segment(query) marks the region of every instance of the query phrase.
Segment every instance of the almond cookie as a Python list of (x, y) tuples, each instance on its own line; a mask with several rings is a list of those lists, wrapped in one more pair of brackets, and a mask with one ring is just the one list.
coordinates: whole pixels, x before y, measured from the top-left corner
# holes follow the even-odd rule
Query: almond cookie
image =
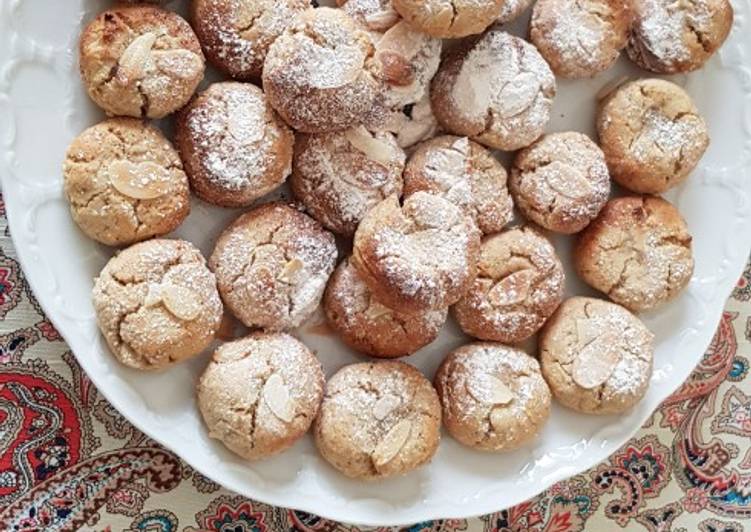
[(553, 99), (556, 93), (555, 78), (550, 68), (534, 46), (519, 38), (494, 28), (448, 53), (432, 83), (431, 96), (433, 111), (440, 125), (447, 131), (458, 135), (467, 136), (480, 143), (498, 149), (512, 151), (529, 145), (542, 134), (549, 120)]
[(500, 344), (479, 342), (466, 345), (452, 352), (444, 359), (435, 376), (434, 381), (442, 406), (443, 421), (449, 433), (462, 444), (481, 450), (494, 452), (514, 450), (529, 443), (538, 436), (550, 415), (551, 393), (540, 371), (540, 363), (523, 351)]
[(110, 259), (94, 282), (93, 301), (98, 325), (113, 355), (126, 366), (142, 370), (160, 369), (194, 356), (208, 347), (220, 325), (223, 311), (214, 276), (206, 266), (206, 262), (198, 249), (188, 242), (180, 240), (155, 239), (133, 245)]
[(619, 305), (597, 299), (584, 297), (574, 297), (564, 302), (542, 330), (539, 343), (542, 372), (557, 400), (566, 407), (589, 414), (615, 414), (627, 411), (643, 397), (648, 387), (652, 372), (654, 347), (654, 336), (638, 318)]
[(137, 119), (127, 118), (112, 118), (88, 128), (73, 141), (68, 149), (63, 167), (64, 175), (64, 188), (73, 219), (87, 236), (107, 245), (120, 246), (166, 234), (177, 228), (187, 216), (190, 210), (188, 181), (177, 152), (159, 130)]
[(534, 7), (530, 24), (530, 39), (550, 65), (556, 75), (566, 78), (586, 78), (593, 77), (611, 67), (619, 57), (621, 51), (627, 44), (631, 19), (630, 4), (623, 0), (539, 0)]
[(606, 294), (615, 302), (635, 312), (650, 310), (659, 306), (681, 292), (690, 281), (694, 266), (691, 237), (685, 222), (676, 208), (664, 199), (652, 196), (633, 196), (612, 199), (605, 207), (596, 220), (582, 232), (574, 250), (574, 262), (577, 271), (584, 281), (594, 288)]
[(599, 138), (613, 179), (623, 186), (636, 192), (657, 194), (682, 183), (697, 165), (709, 145), (709, 138), (707, 126), (690, 97), (682, 88), (668, 81), (657, 79), (644, 79), (622, 85), (607, 97), (599, 106), (597, 120)]
[(202, 45), (207, 57), (212, 64), (235, 79), (246, 81), (260, 78), (268, 48), (293, 20), (298, 15), (310, 7), (310, 0), (194, 0), (191, 5), (193, 26)]
[(504, 0), (392, 0), (394, 9), (411, 25), (420, 31), (437, 38), (458, 38), (480, 33), (488, 27), (499, 17)]
[(453, 308), (453, 313), (464, 333), (480, 339), (511, 343), (521, 342), (537, 332), (562, 301), (565, 277), (562, 265), (550, 241), (530, 227), (519, 227), (484, 239), (481, 247), (477, 277), (469, 290)]
[(179, 115), (176, 127), (176, 138), (193, 190), (199, 198), (213, 204), (226, 207), (244, 207), (280, 186), (291, 172), (294, 135), (271, 107), (262, 90), (252, 84), (233, 82), (214, 83), (192, 101)]
[(313, 219), (291, 207), (280, 203), (270, 203), (258, 207), (240, 216), (221, 234), (209, 262), (211, 268), (216, 273), (219, 290), (226, 305), (240, 321), (250, 328), (260, 328), (272, 331), (280, 331), (297, 327), (314, 312), (320, 302), (327, 282), (336, 265), (337, 249), (333, 235), (325, 230)]
[(673, 1), (669, 0), (635, 0), (633, 3), (634, 19), (627, 49), (628, 57), (641, 67), (654, 72), (668, 74), (693, 71), (698, 69), (722, 46), (733, 25), (733, 8), (728, 0)]
[(447, 309), (427, 311), (409, 314), (388, 308), (376, 299), (348, 259), (340, 264), (330, 279), (324, 296), (323, 303), (328, 322), (346, 343), (354, 349), (373, 356), (384, 358), (394, 358), (412, 354), (436, 339), (447, 318)]
[(84, 30), (80, 39), (80, 70), (84, 84), (92, 100), (110, 115), (156, 118), (161, 118), (177, 110), (188, 102), (204, 75), (205, 65), (199, 41), (188, 23), (175, 13), (153, 6), (141, 4), (117, 6), (100, 14)]
[(352, 262), (375, 297), (388, 307), (414, 313), (432, 309), (443, 309), (457, 301), (471, 285), (476, 273), (476, 265), (480, 243), (480, 233), (473, 221), (457, 206), (437, 195), (419, 191), (406, 198), (402, 207), (394, 194), (372, 209), (361, 222), (354, 239)]
[(440, 440), (441, 410), (437, 394), (430, 382), (415, 367), (394, 360), (376, 363), (363, 363), (348, 365), (341, 369), (328, 381), (322, 405), (314, 426), (315, 439), (319, 452), (332, 466), (348, 477), (369, 480), (381, 479), (404, 474), (428, 463), (436, 451)]
[(337, 0), (337, 5), (341, 6), (342, 10), (350, 16), (360, 25), (373, 32), (384, 33), (402, 19), (394, 9), (391, 0)]
[(610, 178), (603, 151), (584, 134), (573, 132), (563, 132), (546, 135), (532, 145), (517, 153), (511, 172), (509, 188), (516, 204), (525, 217), (549, 230), (567, 234), (579, 232), (594, 219), (607, 202), (610, 191)]
[(219, 440), (232, 451), (248, 460), (257, 460), (285, 451), (308, 431), (318, 412), (323, 396), (325, 379), (320, 362), (306, 346), (288, 334), (256, 332), (242, 339), (225, 344), (218, 348), (200, 379), (197, 389), (198, 406), (211, 437)]
[(406, 197), (418, 191), (430, 192), (441, 196), (458, 206), (468, 215), (473, 218), (483, 233), (492, 233), (500, 231), (512, 218), (513, 203), (506, 187), (507, 173), (501, 164), (488, 150), (464, 137), (440, 136), (418, 145), (407, 164), (404, 175), (405, 185), (404, 193)]
[(403, 185), (402, 177), (406, 156), (391, 133), (370, 133), (362, 125), (344, 132), (312, 135), (300, 134), (296, 137), (293, 171), (290, 183), (295, 196), (305, 205), (308, 212), (327, 228), (336, 233), (351, 237), (362, 219), (369, 210), (385, 198), (393, 194), (401, 196)]
[(271, 103), (288, 124), (300, 131), (308, 133), (319, 133), (339, 131), (353, 127), (362, 122), (372, 106), (380, 89), (378, 67), (373, 58), (374, 48), (372, 40), (366, 31), (358, 28), (351, 18), (340, 10), (322, 7), (308, 10), (297, 17), (287, 29), (270, 47), (264, 64), (263, 85)]

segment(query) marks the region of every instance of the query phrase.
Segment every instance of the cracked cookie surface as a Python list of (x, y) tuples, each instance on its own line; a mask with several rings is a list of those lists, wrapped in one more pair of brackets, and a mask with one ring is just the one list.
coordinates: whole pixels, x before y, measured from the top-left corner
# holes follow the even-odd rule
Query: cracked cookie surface
[(517, 153), (511, 171), (509, 187), (515, 203), (526, 218), (549, 230), (567, 234), (579, 232), (594, 219), (607, 202), (610, 191), (610, 177), (602, 150), (586, 135), (574, 131), (547, 134), (530, 146)]
[(567, 78), (590, 78), (611, 67), (618, 58), (622, 49), (626, 46), (631, 22), (631, 12), (629, 4), (623, 0), (540, 0), (535, 4), (530, 24), (530, 39), (550, 65), (556, 75)]
[(440, 125), (447, 131), (457, 135), (466, 136), (484, 145), (501, 150), (513, 151), (529, 145), (542, 135), (549, 120), (553, 99), (556, 93), (555, 78), (549, 66), (534, 46), (520, 38), (492, 27), (484, 34), (451, 50), (445, 57), (431, 86), (431, 101), (435, 115)]
[(461, 209), (437, 195), (419, 191), (405, 199), (402, 207), (394, 194), (369, 211), (355, 233), (352, 262), (374, 295), (388, 307), (410, 312), (447, 308), (463, 295), (474, 279), (480, 243), (480, 233), (475, 224)]
[(394, 9), (411, 25), (423, 32), (436, 38), (458, 38), (480, 33), (493, 23), (500, 16), (503, 0), (392, 0)]
[(598, 218), (581, 233), (574, 249), (574, 264), (579, 275), (587, 284), (608, 295), (610, 299), (632, 311), (637, 312), (654, 309), (679, 294), (690, 281), (694, 267), (691, 236), (685, 222), (676, 208), (664, 199), (652, 196), (631, 196), (614, 199), (608, 202)]
[(657, 194), (682, 183), (697, 165), (709, 145), (709, 137), (707, 125), (688, 94), (679, 86), (667, 81), (658, 79), (644, 79), (623, 85), (610, 94), (599, 106), (596, 124), (600, 141), (613, 179), (623, 186), (635, 192)]
[(346, 236), (352, 236), (365, 214), (379, 202), (393, 194), (401, 197), (403, 186), (402, 173), (404, 168), (406, 156), (391, 133), (383, 132), (370, 133), (362, 125), (344, 132), (312, 135), (298, 134), (295, 141), (293, 171), (290, 183), (293, 192), (314, 218), (331, 231)]
[(219, 237), (209, 262), (211, 268), (216, 273), (219, 290), (226, 305), (241, 322), (252, 328), (260, 328), (270, 331), (280, 331), (297, 327), (315, 311), (322, 297), (327, 281), (336, 264), (337, 250), (333, 235), (322, 228), (318, 222), (290, 206), (279, 203), (269, 203), (255, 208), (236, 219)]
[(440, 438), (441, 410), (437, 394), (430, 382), (415, 368), (402, 362), (386, 361), (385, 362), (352, 364), (342, 368), (328, 381), (322, 405), (314, 426), (315, 441), (321, 455), (335, 468), (348, 477), (368, 480), (381, 479), (404, 474), (428, 463), (437, 450)]
[(731, 3), (727, 0), (635, 0), (633, 4), (634, 18), (627, 50), (629, 58), (641, 67), (654, 72), (668, 74), (687, 72), (698, 69), (722, 46), (733, 25), (733, 9)]
[(531, 227), (519, 227), (485, 238), (481, 244), (477, 277), (467, 292), (451, 310), (465, 334), (481, 339), (510, 343), (523, 341), (537, 332), (562, 301), (565, 277), (562, 265), (550, 241)]
[(310, 0), (194, 0), (191, 5), (191, 21), (207, 57), (212, 64), (236, 79), (244, 81), (260, 79), (264, 62), (268, 49), (278, 36), (284, 31), (297, 15), (310, 7)]
[(127, 118), (113, 118), (92, 126), (79, 135), (69, 146), (63, 167), (65, 192), (73, 219), (87, 236), (107, 245), (120, 246), (166, 234), (177, 228), (187, 216), (190, 210), (188, 181), (178, 154), (159, 130), (137, 119)]
[(435, 375), (434, 382), (442, 405), (443, 421), (449, 433), (462, 444), (481, 450), (494, 452), (514, 450), (527, 444), (536, 438), (549, 418), (551, 399), (551, 393), (542, 375), (537, 360), (520, 350), (500, 344), (479, 342), (466, 345), (450, 353), (444, 360)]
[(436, 339), (447, 318), (447, 309), (426, 311), (415, 313), (405, 313), (388, 308), (377, 300), (347, 258), (337, 268), (330, 280), (325, 293), (323, 303), (328, 322), (346, 343), (357, 350), (373, 356), (384, 358), (392, 358), (410, 355)]
[(373, 57), (374, 45), (368, 33), (358, 27), (350, 17), (341, 10), (323, 7), (302, 12), (270, 47), (263, 68), (263, 87), (272, 105), (292, 128), (307, 133), (321, 133), (345, 130), (361, 123), (371, 108), (380, 90), (378, 66)]
[(405, 198), (418, 191), (425, 191), (439, 195), (452, 202), (473, 218), (483, 233), (494, 233), (500, 231), (512, 218), (513, 204), (507, 188), (507, 172), (501, 164), (490, 152), (480, 145), (464, 137), (440, 136), (418, 145), (409, 160), (404, 173), (405, 187)]
[(206, 348), (213, 339), (222, 319), (222, 306), (215, 280), (199, 250), (188, 242), (180, 240), (155, 239), (133, 245), (122, 251), (108, 262), (95, 280), (93, 291), (93, 302), (99, 327), (113, 354), (120, 362), (135, 369), (148, 370), (160, 369), (198, 354)]
[(198, 197), (210, 203), (226, 207), (238, 207), (247, 206), (284, 183), (291, 171), (294, 134), (272, 108), (262, 90), (252, 84), (235, 82), (219, 82), (211, 85), (179, 113), (176, 128), (176, 142), (181, 153), (192, 188)]
[(188, 23), (175, 13), (150, 5), (115, 6), (100, 14), (84, 30), (80, 39), (80, 69), (83, 81), (92, 100), (110, 115), (156, 118), (161, 118), (177, 110), (188, 102), (204, 75), (205, 65), (199, 41)]
[(562, 304), (541, 332), (539, 343), (542, 372), (557, 400), (567, 407), (589, 414), (613, 414), (625, 412), (634, 406), (646, 393), (652, 373), (654, 346), (654, 336), (638, 318), (619, 305), (598, 299), (583, 297), (573, 297)]
[(197, 387), (198, 406), (211, 437), (219, 440), (231, 450), (246, 459), (256, 460), (279, 453), (287, 449), (306, 433), (317, 415), (323, 396), (325, 379), (320, 362), (306, 346), (288, 334), (255, 332), (244, 338), (223, 345), (216, 350)]

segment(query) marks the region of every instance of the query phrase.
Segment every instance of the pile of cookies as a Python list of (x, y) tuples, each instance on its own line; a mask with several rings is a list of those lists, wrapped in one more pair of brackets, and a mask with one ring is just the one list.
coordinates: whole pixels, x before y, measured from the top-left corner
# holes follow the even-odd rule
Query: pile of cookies
[[(163, 369), (203, 352), (217, 336), (226, 310), (249, 329), (247, 336), (218, 346), (197, 387), (198, 405), (210, 435), (247, 460), (261, 459), (286, 449), (311, 428), (321, 455), (346, 476), (370, 480), (405, 473), (429, 461), (438, 447), (442, 425), (460, 443), (485, 451), (507, 451), (532, 442), (548, 420), (552, 397), (571, 409), (595, 415), (626, 412), (645, 395), (652, 373), (653, 335), (634, 314), (664, 305), (686, 286), (694, 272), (691, 237), (679, 211), (659, 194), (685, 181), (709, 145), (707, 126), (686, 91), (666, 80), (646, 78), (612, 87), (597, 103), (597, 142), (576, 131), (545, 133), (556, 92), (556, 78), (588, 78), (609, 69), (623, 51), (642, 68), (664, 74), (696, 70), (719, 48), (730, 30), (733, 12), (727, 0), (538, 0), (533, 8), (528, 41), (505, 32), (503, 25), (528, 9), (531, 0), (338, 0), (339, 8), (311, 6), (307, 0), (191, 0), (191, 22), (154, 4), (127, 3), (104, 11), (86, 26), (80, 41), (81, 76), (90, 97), (111, 117), (83, 132), (70, 146), (64, 166), (64, 186), (73, 218), (88, 237), (121, 249), (96, 278), (93, 294), (98, 323), (115, 358), (139, 370)], [(322, 305), (331, 329), (352, 349), (379, 360), (406, 357), (435, 340), (450, 314), (473, 342), (447, 354), (432, 383), (413, 366), (396, 360), (368, 361), (343, 367), (327, 381), (315, 354), (291, 334)], [(187, 241), (163, 238), (188, 216), (191, 192), (201, 200), (222, 207), (247, 208), (220, 236), (208, 261)], [(609, 298), (564, 297), (564, 269), (548, 233), (575, 235), (574, 267), (583, 280)], [(175, 146), (147, 120), (175, 114)], [(297, 203), (256, 202), (288, 181)], [(204, 77), (206, 59), (229, 78), (194, 94)], [(539, 357), (515, 347), (538, 333)], [(516, 151), (508, 171), (490, 150)], [(611, 178), (628, 192), (611, 200)], [(528, 221), (511, 225), (515, 208)], [(449, 47), (443, 39), (462, 39)]]

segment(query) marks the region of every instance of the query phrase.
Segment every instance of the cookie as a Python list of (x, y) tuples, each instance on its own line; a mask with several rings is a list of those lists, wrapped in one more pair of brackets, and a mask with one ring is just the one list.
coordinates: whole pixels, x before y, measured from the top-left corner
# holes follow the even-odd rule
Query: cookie
[(327, 281), (336, 264), (337, 250), (333, 235), (325, 230), (313, 219), (291, 207), (280, 203), (268, 203), (255, 208), (239, 217), (226, 228), (219, 238), (209, 261), (210, 267), (216, 274), (220, 293), (229, 310), (247, 327), (264, 329), (268, 331), (281, 331), (297, 327), (315, 311), (322, 297)]
[(443, 61), (431, 86), (431, 99), (433, 111), (440, 126), (450, 133), (468, 137), (491, 148), (513, 151), (529, 145), (541, 136), (549, 120), (553, 99), (556, 93), (555, 78), (548, 65), (534, 46), (521, 39), (493, 27), (481, 36), (451, 50)]
[(687, 72), (699, 69), (723, 44), (733, 25), (733, 8), (729, 0), (704, 0), (693, 2), (673, 2), (669, 0), (635, 0), (633, 4), (634, 18), (627, 49), (629, 58), (644, 69), (663, 74), (670, 74)]
[(606, 204), (610, 191), (610, 178), (603, 151), (584, 134), (573, 132), (547, 134), (527, 148), (517, 153), (511, 171), (509, 186), (515, 204), (526, 218), (549, 230), (566, 234), (577, 233), (589, 224)]
[(373, 105), (380, 88), (378, 67), (373, 58), (374, 48), (372, 40), (365, 30), (360, 29), (342, 10), (321, 7), (300, 14), (270, 47), (265, 60), (262, 79), (264, 89), (272, 105), (289, 125), (297, 130), (308, 133), (324, 133), (349, 129), (361, 123)]
[(127, 118), (112, 118), (88, 128), (73, 141), (67, 151), (63, 168), (65, 192), (73, 219), (86, 235), (106, 245), (121, 246), (169, 233), (178, 227), (190, 212), (188, 180), (177, 152), (159, 130), (137, 119)]
[(179, 109), (188, 102), (204, 75), (205, 64), (199, 41), (188, 23), (175, 13), (151, 5), (140, 4), (116, 6), (98, 15), (84, 30), (80, 38), (79, 57), (82, 80), (91, 99), (109, 115), (138, 117), (161, 118)]
[(647, 311), (658, 307), (681, 292), (690, 281), (694, 267), (691, 236), (685, 222), (676, 208), (664, 199), (652, 196), (631, 196), (610, 200), (597, 219), (581, 233), (574, 250), (574, 264), (579, 275), (587, 284), (604, 293), (615, 302), (634, 312)]
[(415, 367), (394, 360), (375, 363), (359, 363), (343, 367), (328, 381), (323, 402), (314, 426), (315, 441), (321, 455), (335, 468), (348, 477), (367, 480), (381, 479), (405, 474), (429, 462), (436, 451), (440, 440), (441, 410), (436, 392), (429, 381)]
[(632, 14), (629, 1), (621, 0), (540, 0), (534, 5), (529, 32), (531, 42), (535, 45), (557, 76), (576, 79), (593, 77), (611, 67), (627, 44)]
[(280, 186), (291, 172), (294, 135), (271, 107), (262, 90), (251, 84), (235, 82), (222, 82), (213, 84), (193, 100), (179, 115), (176, 127), (176, 140), (194, 193), (206, 202), (225, 207), (245, 207)]
[(154, 239), (126, 248), (108, 262), (94, 282), (93, 301), (98, 325), (113, 355), (124, 365), (141, 370), (161, 369), (196, 355), (208, 347), (220, 325), (223, 311), (215, 280), (199, 250), (187, 241), (178, 240)]
[(415, 313), (406, 313), (388, 308), (376, 299), (349, 260), (345, 259), (338, 267), (330, 279), (323, 300), (323, 305), (329, 324), (348, 345), (354, 349), (372, 356), (383, 358), (392, 358), (410, 355), (435, 340), (444, 324), (447, 316), (447, 309), (431, 310)]
[(375, 32), (382, 33), (388, 30), (401, 20), (399, 15), (394, 9), (391, 0), (337, 0), (337, 4), (358, 24), (370, 31)]
[(369, 210), (385, 198), (393, 194), (401, 196), (403, 185), (402, 173), (404, 169), (406, 156), (391, 133), (370, 133), (362, 125), (344, 132), (312, 135), (298, 134), (296, 138), (293, 171), (290, 184), (295, 196), (305, 205), (308, 212), (325, 227), (336, 233), (351, 237), (362, 219)]
[(450, 201), (459, 207), (476, 222), (480, 230), (486, 234), (500, 231), (512, 218), (513, 204), (506, 185), (507, 177), (506, 171), (499, 161), (485, 148), (465, 137), (447, 136), (437, 137), (418, 145), (410, 158), (404, 173), (404, 189), (405, 197), (419, 191), (424, 191), (439, 195)]
[(539, 343), (542, 372), (557, 400), (566, 407), (588, 414), (616, 414), (625, 412), (632, 408), (646, 393), (652, 373), (654, 346), (654, 336), (638, 318), (619, 305), (597, 299), (584, 297), (575, 297), (565, 301), (550, 320), (541, 333)]
[(550, 415), (551, 393), (541, 374), (538, 361), (521, 350), (499, 344), (478, 342), (463, 346), (450, 353), (444, 360), (436, 373), (434, 381), (442, 406), (443, 422), (450, 435), (463, 444), (476, 449), (493, 452), (510, 451), (531, 443), (539, 434)]
[(219, 440), (232, 451), (248, 460), (262, 459), (286, 450), (308, 431), (318, 412), (324, 393), (325, 377), (320, 363), (310, 349), (289, 334), (255, 332), (244, 338), (223, 345), (216, 350), (208, 366), (201, 376), (197, 388), (197, 401), (210, 437)]
[(480, 242), (480, 233), (473, 221), (452, 203), (437, 195), (420, 191), (408, 196), (400, 206), (397, 196), (391, 196), (370, 210), (359, 226), (354, 238), (352, 262), (375, 297), (388, 307), (414, 313), (432, 309), (443, 309), (457, 301), (471, 285), (476, 273), (476, 265)]
[(437, 38), (458, 38), (480, 33), (493, 23), (500, 15), (503, 0), (392, 0), (394, 9), (411, 25), (420, 31)]
[(643, 79), (622, 85), (603, 100), (598, 108), (597, 127), (599, 138), (613, 179), (626, 188), (639, 193), (661, 193), (683, 182), (697, 165), (709, 145), (709, 138), (707, 125), (688, 94), (680, 87), (668, 81), (657, 79)]
[(191, 3), (191, 18), (194, 28), (209, 61), (221, 71), (238, 80), (247, 81), (260, 79), (265, 58), (269, 47), (294, 19), (298, 15), (310, 7), (310, 0), (196, 0)]
[(468, 291), (453, 307), (453, 313), (463, 331), (467, 334), (480, 339), (511, 343), (521, 342), (537, 332), (562, 301), (565, 277), (562, 265), (550, 241), (530, 227), (518, 227), (483, 239), (481, 247), (477, 277)]

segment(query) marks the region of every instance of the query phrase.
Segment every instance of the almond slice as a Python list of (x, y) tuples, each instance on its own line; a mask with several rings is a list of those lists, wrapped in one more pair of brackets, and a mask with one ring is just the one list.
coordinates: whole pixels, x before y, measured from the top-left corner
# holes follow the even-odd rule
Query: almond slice
[(540, 89), (540, 84), (538, 79), (532, 72), (522, 72), (512, 80), (508, 81), (502, 88), (498, 97), (503, 117), (507, 118), (515, 116), (529, 108), (537, 97)]
[(503, 432), (508, 430), (509, 424), (509, 418), (514, 415), (512, 411), (501, 407), (497, 407), (490, 411), (489, 418), (490, 424), (496, 432)]
[(564, 196), (573, 199), (579, 199), (584, 198), (592, 194), (594, 189), (590, 181), (576, 168), (558, 161), (553, 161), (545, 168), (544, 173), (547, 184), (555, 191)]
[(581, 349), (595, 339), (602, 331), (602, 324), (597, 320), (589, 318), (581, 318), (576, 320), (577, 342), (578, 345)]
[(391, 394), (386, 394), (379, 398), (373, 406), (373, 414), (376, 419), (380, 421), (384, 419), (395, 409), (401, 404), (400, 398)]
[(489, 374), (481, 374), (478, 377), (467, 382), (467, 390), (469, 394), (479, 402), (485, 404), (504, 405), (510, 403), (515, 397), (513, 392), (499, 379)]
[(608, 331), (588, 343), (577, 355), (573, 363), (572, 376), (574, 381), (580, 386), (586, 389), (592, 389), (605, 383), (611, 375), (621, 358), (621, 352), (619, 338), (616, 333)]
[(380, 303), (376, 301), (372, 301), (370, 305), (365, 312), (365, 316), (370, 319), (373, 320), (380, 318), (380, 317), (392, 314), (393, 310)]
[(530, 269), (525, 269), (513, 273), (505, 277), (489, 290), (487, 297), (490, 302), (496, 306), (508, 306), (520, 303), (526, 300), (528, 296), (534, 280), (536, 276), (536, 272)]
[(373, 31), (384, 31), (391, 27), (399, 21), (399, 16), (397, 12), (389, 7), (372, 13), (366, 13), (363, 18), (368, 28)]
[(149, 283), (147, 292), (146, 296), (144, 300), (144, 305), (147, 307), (152, 307), (157, 305), (162, 302), (162, 296), (161, 285), (156, 283)]
[(118, 76), (122, 78), (125, 84), (143, 78), (147, 70), (147, 65), (150, 58), (151, 51), (158, 37), (157, 32), (147, 32), (135, 38), (127, 47), (119, 59), (119, 67), (117, 72)]
[(394, 150), (390, 145), (375, 137), (363, 126), (359, 126), (345, 132), (345, 136), (352, 146), (370, 159), (383, 165), (391, 164), (394, 160)]
[(273, 373), (266, 381), (263, 387), (262, 393), (265, 401), (269, 408), (276, 417), (285, 422), (289, 423), (294, 418), (289, 390), (282, 377), (277, 373)]
[(294, 258), (286, 263), (284, 267), (277, 277), (278, 280), (288, 283), (291, 283), (298, 272), (301, 271), (304, 265), (302, 261), (296, 258)]
[(167, 169), (152, 162), (142, 162), (137, 164), (124, 160), (115, 160), (107, 168), (110, 183), (120, 193), (131, 198), (141, 200), (149, 200), (158, 198), (164, 195), (169, 191), (170, 179), (170, 174)]
[(161, 286), (161, 298), (167, 310), (176, 317), (182, 320), (191, 321), (197, 318), (201, 312), (202, 307), (202, 303), (197, 293), (192, 289), (182, 286), (169, 283), (166, 283)]
[(375, 448), (371, 456), (376, 467), (382, 467), (391, 461), (399, 452), (406, 443), (411, 431), (412, 425), (411, 421), (407, 420), (402, 420), (392, 427)]

